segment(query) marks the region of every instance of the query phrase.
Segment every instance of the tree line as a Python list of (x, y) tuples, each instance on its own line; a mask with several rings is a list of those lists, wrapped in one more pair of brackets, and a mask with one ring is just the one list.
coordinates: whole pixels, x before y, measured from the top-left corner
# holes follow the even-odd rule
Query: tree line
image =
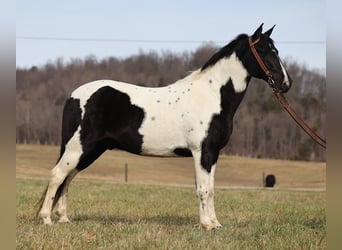
[[(211, 44), (205, 44), (193, 52), (173, 53), (169, 51), (158, 53), (153, 51), (147, 52), (141, 51), (137, 54), (124, 58), (110, 57), (100, 60), (91, 55), (83, 59), (72, 59), (67, 63), (61, 58), (51, 61), (40, 67), (16, 68), (16, 143), (45, 144), (60, 144), (62, 110), (65, 101), (73, 90), (84, 83), (99, 79), (109, 79), (134, 83), (142, 86), (157, 87), (165, 86), (185, 76), (191, 71), (197, 69), (203, 65), (218, 48)], [(272, 94), (271, 90), (265, 82), (252, 78), (245, 97), (235, 115), (233, 133), (229, 142), (223, 150), (223, 153), (261, 158), (291, 159), (302, 160), (325, 160), (325, 152), (308, 137), (291, 119), (281, 108)], [(325, 132), (326, 110), (326, 77), (320, 72), (308, 69), (304, 66), (290, 60), (285, 60), (285, 64), (294, 83), (287, 95), (295, 108), (324, 138)]]

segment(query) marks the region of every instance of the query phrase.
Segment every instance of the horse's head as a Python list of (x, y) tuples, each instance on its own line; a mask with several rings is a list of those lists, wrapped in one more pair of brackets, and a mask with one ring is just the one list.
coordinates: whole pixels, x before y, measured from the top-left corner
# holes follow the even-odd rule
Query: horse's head
[(257, 29), (253, 35), (248, 38), (249, 49), (248, 54), (248, 70), (250, 74), (254, 77), (258, 78), (263, 79), (268, 82), (273, 89), (275, 91), (283, 93), (288, 91), (291, 87), (292, 81), (288, 73), (280, 59), (278, 51), (274, 45), (273, 41), (270, 37), (273, 30), (274, 26), (269, 30), (262, 34), (262, 25)]

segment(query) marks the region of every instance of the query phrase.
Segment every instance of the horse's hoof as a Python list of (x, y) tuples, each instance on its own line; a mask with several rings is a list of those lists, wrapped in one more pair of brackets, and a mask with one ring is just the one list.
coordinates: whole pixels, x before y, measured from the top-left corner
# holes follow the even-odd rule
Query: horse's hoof
[(206, 230), (208, 231), (211, 230), (217, 230), (221, 228), (223, 226), (218, 222), (214, 222), (216, 223), (201, 224), (201, 227)]
[(66, 217), (61, 217), (58, 222), (59, 223), (70, 223), (70, 220)]
[(223, 228), (222, 227), (222, 225), (216, 220), (211, 222), (213, 223), (215, 229)]
[(219, 222), (218, 224), (215, 224), (214, 227), (215, 229), (219, 229), (223, 227), (222, 226)]
[(45, 218), (41, 218), (43, 219), (43, 224), (46, 225), (52, 225), (53, 224), (51, 218), (49, 217)]
[(202, 228), (208, 231), (215, 229), (216, 229), (216, 226), (213, 224), (201, 224)]
[(213, 225), (211, 224), (201, 224), (202, 228), (206, 230), (211, 230), (213, 227)]

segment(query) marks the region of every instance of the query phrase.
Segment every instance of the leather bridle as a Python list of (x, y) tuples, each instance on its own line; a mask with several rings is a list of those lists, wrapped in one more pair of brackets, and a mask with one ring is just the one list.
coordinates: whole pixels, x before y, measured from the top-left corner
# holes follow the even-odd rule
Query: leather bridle
[(287, 112), (299, 126), (303, 129), (306, 134), (310, 136), (313, 140), (325, 149), (326, 149), (326, 142), (323, 138), (319, 136), (315, 130), (310, 126), (308, 124), (292, 107), (290, 103), (286, 97), (281, 92), (277, 87), (273, 79), (272, 75), (264, 63), (259, 54), (256, 50), (255, 48), (255, 44), (256, 44), (260, 41), (260, 37), (253, 41), (251, 36), (248, 39), (250, 48), (253, 54), (259, 65), (266, 75), (268, 79), (267, 81), (269, 85), (272, 89), (275, 96), (279, 103)]
[(264, 63), (259, 54), (256, 50), (255, 48), (255, 44), (256, 44), (260, 41), (260, 37), (258, 38), (254, 41), (253, 42), (252, 37), (249, 37), (248, 39), (250, 48), (253, 54), (259, 65), (266, 75), (268, 80), (267, 81), (269, 85), (273, 90), (275, 93), (275, 91), (280, 92), (276, 85), (272, 75), (265, 64)]

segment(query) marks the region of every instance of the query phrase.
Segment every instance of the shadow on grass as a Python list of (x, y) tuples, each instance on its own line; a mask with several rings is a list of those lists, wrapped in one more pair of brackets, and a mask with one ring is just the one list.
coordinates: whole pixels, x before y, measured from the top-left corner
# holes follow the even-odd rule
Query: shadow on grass
[(133, 216), (129, 216), (125, 217), (121, 216), (118, 217), (114, 215), (113, 216), (103, 215), (94, 215), (78, 214), (71, 218), (71, 222), (81, 222), (92, 221), (99, 222), (105, 225), (110, 225), (125, 224), (129, 225), (138, 224), (157, 224), (169, 226), (173, 226), (192, 225), (197, 223), (197, 218), (189, 216), (165, 215), (146, 216), (146, 215), (131, 217)]

